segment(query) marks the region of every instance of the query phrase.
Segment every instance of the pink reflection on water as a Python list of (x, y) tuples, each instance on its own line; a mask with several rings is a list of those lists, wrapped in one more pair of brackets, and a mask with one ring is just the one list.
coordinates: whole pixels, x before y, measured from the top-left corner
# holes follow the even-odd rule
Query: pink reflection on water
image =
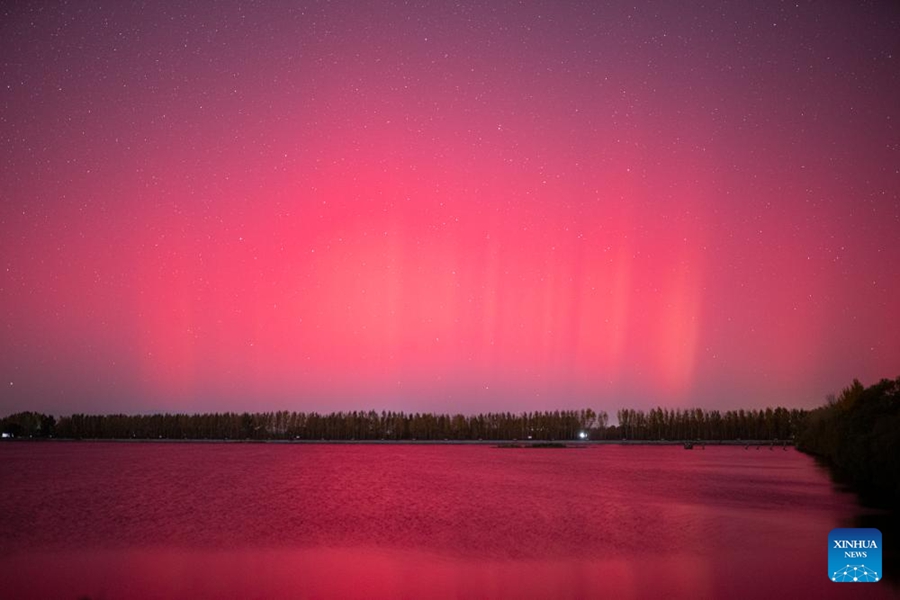
[(493, 447), (59, 443), (0, 446), (0, 515), (0, 573), (4, 574), (0, 598), (279, 598), (508, 597), (512, 598), (655, 597), (890, 597), (887, 585), (841, 586), (827, 581), (827, 533), (859, 510), (852, 497), (838, 492), (809, 458), (795, 452), (760, 452), (714, 447), (688, 453), (677, 447), (599, 447), (582, 450), (497, 449)]
[(778, 564), (740, 552), (713, 558), (689, 555), (612, 558), (483, 561), (411, 551), (392, 551), (376, 548), (326, 548), (287, 550), (257, 550), (207, 551), (161, 548), (148, 548), (119, 551), (51, 552), (0, 558), (0, 565), (8, 576), (3, 597), (29, 599), (90, 597), (94, 599), (245, 598), (587, 598), (754, 598), (890, 598), (889, 590), (877, 584), (859, 586), (830, 584), (824, 576), (815, 581), (807, 575), (820, 571), (820, 560), (800, 555), (788, 564)]

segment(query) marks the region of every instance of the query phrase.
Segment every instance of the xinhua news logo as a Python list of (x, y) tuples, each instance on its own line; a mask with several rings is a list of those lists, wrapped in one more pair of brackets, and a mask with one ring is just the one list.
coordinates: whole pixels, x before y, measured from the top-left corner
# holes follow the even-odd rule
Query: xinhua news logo
[(882, 570), (882, 534), (878, 529), (870, 528), (838, 528), (831, 531), (829, 535), (828, 546), (828, 562), (829, 578), (832, 582), (847, 583), (863, 583), (880, 581), (883, 575)]

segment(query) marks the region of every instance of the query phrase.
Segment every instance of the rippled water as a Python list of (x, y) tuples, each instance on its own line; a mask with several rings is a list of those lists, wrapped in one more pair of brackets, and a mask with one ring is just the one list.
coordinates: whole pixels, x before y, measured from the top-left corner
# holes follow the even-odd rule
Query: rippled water
[(716, 447), (686, 451), (676, 446), (597, 446), (581, 449), (503, 449), (490, 446), (131, 443), (58, 443), (0, 443), (0, 598), (89, 598), (474, 597), (893, 597), (897, 589), (881, 584), (834, 584), (827, 580), (827, 536), (832, 527), (851, 526), (861, 510), (853, 496), (837, 490), (809, 457), (794, 451)]

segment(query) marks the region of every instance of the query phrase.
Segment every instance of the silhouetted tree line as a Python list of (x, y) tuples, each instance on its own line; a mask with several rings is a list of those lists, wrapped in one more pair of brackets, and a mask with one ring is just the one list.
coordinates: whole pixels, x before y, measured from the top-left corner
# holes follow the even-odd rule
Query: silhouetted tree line
[(631, 409), (622, 409), (617, 412), (618, 426), (609, 428), (605, 433), (606, 439), (649, 440), (788, 440), (795, 438), (802, 425), (807, 411), (779, 407), (760, 410), (730, 410), (723, 413), (717, 410), (653, 408), (648, 412)]
[(328, 414), (293, 412), (126, 415), (122, 414), (104, 415), (73, 414), (52, 422), (33, 418), (34, 413), (18, 413), (0, 421), (1, 428), (18, 436), (96, 439), (156, 439), (311, 440), (517, 440), (524, 439), (545, 440), (576, 439), (584, 432), (598, 438), (607, 426), (608, 414), (590, 409), (557, 411), (514, 413), (490, 413), (474, 415), (362, 411), (338, 412)]
[(829, 396), (826, 405), (808, 413), (806, 423), (797, 439), (798, 449), (824, 458), (846, 479), (859, 489), (900, 500), (900, 377), (894, 380), (884, 379), (866, 389), (857, 379), (837, 397)]
[(608, 413), (590, 409), (517, 413), (490, 413), (474, 415), (362, 411), (321, 413), (289, 412), (126, 415), (96, 415), (76, 414), (58, 419), (36, 413), (18, 413), (0, 421), (2, 429), (18, 436), (96, 439), (134, 439), (331, 440), (561, 440), (580, 439), (583, 432), (589, 440), (634, 440), (789, 440), (796, 434), (806, 411), (779, 408), (759, 410), (720, 412), (716, 410), (655, 408), (647, 412), (625, 408), (618, 411), (619, 426), (608, 426)]
[(0, 432), (18, 437), (53, 437), (57, 420), (52, 416), (34, 412), (27, 411), (10, 415), (0, 420)]

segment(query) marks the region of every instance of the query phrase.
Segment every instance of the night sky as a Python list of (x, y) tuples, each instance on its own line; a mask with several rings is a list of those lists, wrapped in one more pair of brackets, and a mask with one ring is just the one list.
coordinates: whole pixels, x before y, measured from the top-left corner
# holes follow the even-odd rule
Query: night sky
[(374, 409), (464, 412), (592, 407), (614, 413), (618, 407), (812, 407), (857, 377), (865, 383), (900, 375), (900, 9), (896, 2), (521, 2), (162, 2), (4, 2), (0, 35), (0, 415), (24, 409), (63, 414), (78, 412)]

